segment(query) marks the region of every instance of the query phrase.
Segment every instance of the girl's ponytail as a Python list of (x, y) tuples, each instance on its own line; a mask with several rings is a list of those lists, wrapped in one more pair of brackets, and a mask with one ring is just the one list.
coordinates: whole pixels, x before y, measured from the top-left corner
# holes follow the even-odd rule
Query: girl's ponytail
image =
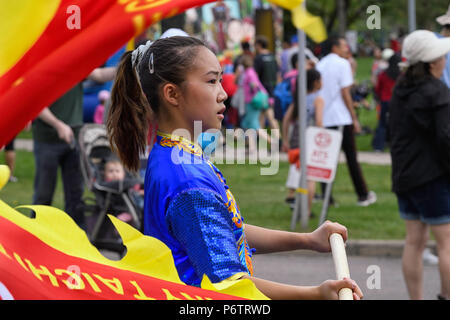
[(132, 171), (138, 171), (140, 164), (140, 155), (145, 153), (147, 142), (148, 125), (151, 114), (150, 107), (146, 98), (143, 93), (140, 82), (132, 65), (131, 58), (131, 51), (127, 51), (122, 57), (117, 72), (111, 95), (111, 105), (109, 109), (106, 125), (112, 150), (117, 153), (124, 166)]

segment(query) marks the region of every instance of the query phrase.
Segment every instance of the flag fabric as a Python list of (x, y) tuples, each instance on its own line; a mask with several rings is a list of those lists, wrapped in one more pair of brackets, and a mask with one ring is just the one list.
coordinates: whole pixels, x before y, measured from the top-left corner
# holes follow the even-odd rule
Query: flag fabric
[(327, 38), (327, 34), (325, 26), (321, 18), (317, 16), (310, 14), (303, 6), (299, 6), (292, 10), (292, 21), (295, 27), (304, 31), (314, 42), (319, 43), (324, 42)]
[(292, 22), (296, 28), (304, 31), (314, 42), (319, 43), (324, 42), (327, 38), (327, 34), (326, 29), (323, 22), (321, 18), (313, 15), (309, 13), (303, 4), (304, 0), (267, 0), (270, 2), (286, 9), (291, 10), (292, 14)]
[(207, 3), (214, 0), (49, 0), (42, 1), (22, 0), (20, 1), (0, 1), (0, 74), (0, 148), (6, 144), (47, 106), (51, 104), (90, 73), (94, 68), (102, 65), (107, 59), (132, 38), (142, 33), (148, 26), (161, 20), (178, 14), (190, 8)]
[[(74, 300), (107, 299), (162, 300), (188, 299), (199, 300), (268, 299), (247, 279), (239, 280), (229, 279), (213, 285), (205, 275), (200, 288), (186, 285), (179, 279), (170, 249), (162, 242), (154, 238), (145, 236), (129, 225), (113, 217), (110, 217), (128, 251), (124, 257), (118, 261), (107, 259), (90, 243), (84, 231), (78, 227), (72, 219), (61, 210), (46, 206), (23, 206), (13, 209), (0, 199), (0, 299), (55, 299)], [(0, 169), (0, 190), (9, 177), (9, 168), (3, 165)], [(33, 210), (36, 218), (30, 218), (16, 210)]]
[(291, 10), (299, 6), (303, 3), (304, 0), (267, 0), (267, 1), (286, 9)]

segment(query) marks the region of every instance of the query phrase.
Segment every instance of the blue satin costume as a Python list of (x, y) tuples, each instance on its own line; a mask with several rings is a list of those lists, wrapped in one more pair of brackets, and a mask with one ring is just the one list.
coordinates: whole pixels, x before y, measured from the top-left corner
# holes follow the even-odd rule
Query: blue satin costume
[(199, 145), (181, 137), (158, 132), (157, 140), (150, 154), (147, 167), (145, 181), (144, 233), (163, 241), (171, 250), (180, 279), (188, 285), (199, 286), (205, 273), (213, 283), (222, 281), (242, 272), (252, 275), (253, 271), (251, 258), (252, 254), (245, 237), (244, 222), (236, 202), (222, 174), (208, 159)]

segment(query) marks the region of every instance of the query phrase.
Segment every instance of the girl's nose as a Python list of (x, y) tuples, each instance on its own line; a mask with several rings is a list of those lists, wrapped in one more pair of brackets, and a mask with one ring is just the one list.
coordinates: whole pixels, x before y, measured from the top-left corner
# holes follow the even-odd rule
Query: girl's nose
[(220, 84), (220, 89), (221, 89), (218, 96), (218, 102), (221, 103), (227, 100), (228, 96), (224, 89), (223, 88), (222, 84)]

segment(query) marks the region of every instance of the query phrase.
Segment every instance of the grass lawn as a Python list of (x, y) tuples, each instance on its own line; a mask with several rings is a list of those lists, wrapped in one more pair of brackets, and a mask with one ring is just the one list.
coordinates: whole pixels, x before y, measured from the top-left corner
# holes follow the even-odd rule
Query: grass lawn
[[(328, 213), (328, 219), (339, 222), (347, 227), (352, 239), (400, 239), (404, 237), (404, 225), (398, 214), (398, 209), (395, 195), (390, 192), (390, 167), (370, 165), (362, 165), (362, 169), (370, 189), (376, 192), (378, 197), (377, 203), (365, 208), (356, 206), (356, 195), (348, 171), (347, 166), (344, 164), (339, 166), (333, 190), (333, 194), (339, 205), (338, 207), (330, 207)], [(220, 169), (224, 175), (239, 205), (241, 211), (247, 223), (282, 230), (290, 230), (292, 211), (284, 202), (287, 192), (285, 185), (288, 169), (288, 163), (280, 163), (280, 169), (278, 174), (274, 176), (261, 176), (259, 166), (241, 165), (219, 165)], [(310, 232), (317, 227), (322, 206), (322, 202), (313, 204), (313, 211), (317, 217), (310, 220), (309, 228)], [(296, 230), (301, 231), (300, 222)]]
[[(356, 196), (345, 164), (339, 166), (333, 193), (339, 204), (339, 208), (330, 207), (328, 214), (329, 219), (343, 224), (348, 227), (351, 239), (400, 239), (404, 237), (403, 223), (399, 217), (396, 200), (394, 194), (390, 192), (390, 167), (369, 165), (362, 165), (362, 169), (370, 189), (375, 191), (378, 196), (378, 202), (370, 207), (362, 208), (356, 206)], [(237, 201), (241, 211), (247, 223), (283, 230), (290, 230), (292, 212), (284, 202), (287, 192), (285, 185), (288, 169), (288, 163), (281, 162), (278, 174), (273, 176), (261, 176), (259, 165), (219, 165)], [(25, 151), (17, 151), (17, 168), (15, 173), (19, 180), (19, 183), (8, 183), (0, 192), (0, 199), (12, 206), (31, 204), (32, 200), (34, 171), (33, 154)], [(52, 206), (63, 209), (64, 204), (61, 180), (59, 181)], [(313, 211), (317, 216), (309, 221), (310, 230), (316, 229), (318, 223), (318, 219), (321, 209), (321, 202), (314, 204)], [(0, 156), (0, 163), (4, 163), (3, 152)], [(301, 231), (300, 222), (297, 226), (297, 230)]]

